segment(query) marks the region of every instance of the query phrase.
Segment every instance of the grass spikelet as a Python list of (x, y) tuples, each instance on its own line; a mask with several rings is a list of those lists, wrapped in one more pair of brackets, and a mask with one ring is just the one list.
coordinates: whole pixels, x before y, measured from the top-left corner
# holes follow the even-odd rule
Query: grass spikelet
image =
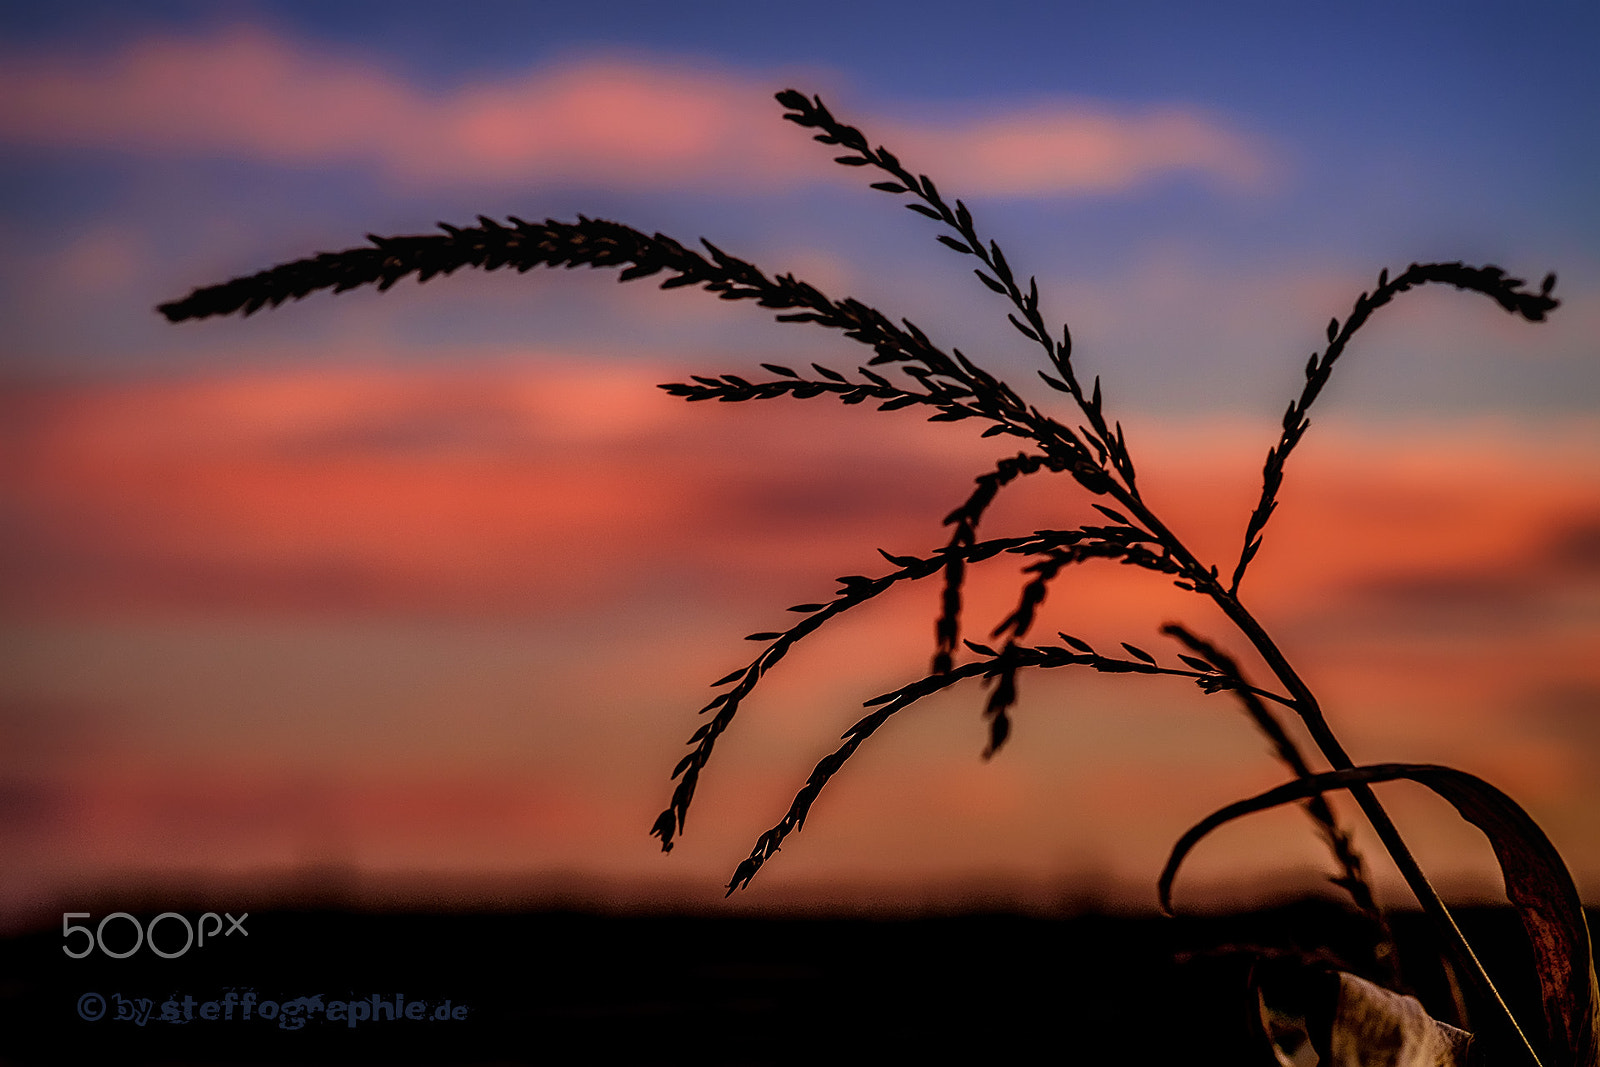
[[(1301, 802), (1340, 867), (1335, 880), (1383, 931), (1361, 856), (1323, 794), (1348, 790), (1437, 930), (1486, 1022), (1485, 1039), (1505, 1061), (1539, 1062), (1526, 1032), (1539, 1033), (1563, 1066), (1596, 1067), (1600, 1003), (1587, 930), (1572, 882), (1547, 838), (1511, 799), (1470, 774), (1427, 765), (1354, 766), (1313, 692), (1238, 593), (1277, 507), (1288, 460), (1310, 427), (1309, 414), (1356, 335), (1376, 312), (1416, 287), (1439, 284), (1486, 297), (1506, 313), (1538, 323), (1557, 307), (1552, 273), (1533, 291), (1498, 266), (1415, 262), (1392, 277), (1386, 267), (1343, 317), (1329, 318), (1324, 346), (1310, 355), (1262, 468), (1262, 487), (1227, 582), (1218, 563), (1201, 560), (1143, 498), (1125, 436), (1095, 376), (1084, 387), (1069, 327), (1047, 321), (1037, 283), (1015, 267), (961, 199), (947, 200), (934, 181), (832, 114), (820, 98), (787, 89), (776, 96), (784, 117), (836, 152), (836, 162), (877, 179), (869, 184), (936, 225), (936, 244), (959, 257), (1013, 327), (1044, 358), (1036, 373), (1071, 407), (1060, 419), (1021, 399), (1012, 387), (955, 347), (944, 348), (916, 325), (849, 298), (835, 299), (790, 274), (772, 275), (704, 240), (700, 250), (605, 219), (529, 222), (515, 216), (413, 236), (368, 236), (368, 244), (291, 262), (196, 290), (157, 309), (171, 322), (253, 312), (324, 292), (339, 293), (369, 285), (383, 292), (413, 275), (419, 283), (469, 267), (485, 270), (583, 267), (616, 270), (621, 281), (655, 278), (662, 289), (690, 289), (767, 310), (777, 321), (832, 330), (871, 351), (852, 375), (814, 363), (806, 373), (781, 364), (760, 364), (767, 377), (727, 373), (660, 385), (667, 394), (693, 402), (733, 403), (830, 397), (848, 406), (917, 410), (933, 422), (962, 423), (982, 437), (1017, 437), (945, 518), (949, 537), (927, 554), (882, 551), (893, 570), (877, 576), (844, 575), (832, 597), (790, 607), (792, 625), (750, 633), (764, 647), (749, 662), (722, 676), (673, 772), (672, 798), (651, 827), (666, 851), (682, 833), (701, 773), (753, 691), (794, 646), (830, 621), (908, 581), (942, 578), (930, 673), (864, 702), (869, 710), (816, 765), (784, 814), (734, 870), (727, 891), (745, 888), (807, 818), (821, 791), (886, 721), (930, 696), (973, 680), (986, 687), (983, 758), (993, 757), (1012, 736), (1023, 671), (1069, 668), (1185, 679), (1207, 693), (1231, 692), (1294, 780), (1215, 814), (1182, 838), (1158, 884), (1165, 904), (1180, 860), (1214, 825), (1277, 803)], [(1523, 1027), (1510, 1011), (1371, 787), (1395, 778), (1419, 782), (1443, 796), (1490, 838), (1531, 941), (1545, 1013), (1541, 1028)], [(1275, 690), (1247, 683), (1234, 655), (1176, 622), (1163, 629), (1186, 649), (1171, 667), (1137, 644), (1121, 642), (1125, 656), (1105, 656), (1081, 639), (1061, 632), (1059, 644), (1025, 644), (1049, 592), (1076, 565), (1108, 560), (1157, 576), (1213, 604), (1265, 666)], [(978, 529), (998, 494), (1024, 476), (1066, 475), (1107, 522), (979, 542)], [(962, 639), (964, 585), (972, 569), (1003, 556), (1016, 557), (1024, 576), (1014, 608), (992, 628), (997, 647)], [(1269, 703), (1295, 716), (1329, 771), (1317, 772)]]

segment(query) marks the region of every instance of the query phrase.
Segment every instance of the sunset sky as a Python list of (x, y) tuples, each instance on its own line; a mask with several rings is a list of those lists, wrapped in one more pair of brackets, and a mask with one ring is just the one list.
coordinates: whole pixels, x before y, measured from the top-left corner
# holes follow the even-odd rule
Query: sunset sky
[[(1406, 294), (1361, 332), (1318, 405), (1243, 597), (1314, 686), (1357, 762), (1445, 762), (1488, 778), (1522, 802), (1561, 848), (1591, 904), (1600, 894), (1600, 110), (1600, 9), (1581, 3), (1178, 4), (866, 4), (250, 3), (67, 3), (0, 6), (0, 921), (14, 923), (118, 886), (200, 891), (337, 885), (358, 900), (554, 899), (748, 909), (1094, 901), (1145, 909), (1170, 843), (1211, 810), (1285, 779), (1236, 707), (1176, 679), (1025, 674), (1011, 743), (985, 763), (982, 691), (970, 685), (904, 714), (863, 748), (752, 888), (723, 904), (726, 878), (869, 699), (927, 671), (938, 588), (906, 587), (824, 629), (771, 674), (716, 749), (681, 844), (666, 858), (648, 833), (712, 682), (761, 651), (742, 635), (786, 626), (786, 605), (829, 599), (838, 575), (883, 573), (878, 552), (929, 553), (949, 536), (940, 521), (1009, 447), (967, 428), (817, 400), (687, 405), (654, 385), (771, 362), (852, 370), (871, 354), (848, 340), (752, 307), (593, 271), (476, 274), (308, 300), (251, 317), (169, 325), (153, 308), (201, 286), (310, 254), (486, 216), (602, 217), (724, 250), (913, 321), (1049, 405), (1038, 357), (932, 227), (782, 119), (774, 91), (804, 89), (967, 204), (1022, 276), (1037, 275), (1046, 321), (1071, 323), (1080, 373), (1100, 375), (1154, 506), (1203, 558), (1230, 570), (1281, 415), (1325, 329), (1386, 268), (1436, 260), (1498, 265), (1533, 284), (1553, 270), (1562, 307), (1537, 326), (1445, 286)], [(1064, 629), (1108, 651), (1126, 640), (1177, 664), (1160, 624), (1178, 618), (1243, 654), (1219, 613), (1154, 576), (1107, 564), (1063, 576), (1035, 638)], [(1221, 832), (1195, 855), (1178, 903), (1217, 908), (1318, 884), (1330, 865), (1301, 815), (1285, 810)], [(1427, 867), (1460, 896), (1492, 895), (1499, 881), (1483, 839), (1417, 786), (1382, 789)], [(983, 529), (996, 536), (1097, 519), (1072, 482), (1040, 475), (1007, 491)], [(966, 629), (980, 641), (1016, 598), (1017, 563), (1000, 558), (975, 575)], [(1391, 866), (1372, 857), (1387, 899), (1404, 900)]]

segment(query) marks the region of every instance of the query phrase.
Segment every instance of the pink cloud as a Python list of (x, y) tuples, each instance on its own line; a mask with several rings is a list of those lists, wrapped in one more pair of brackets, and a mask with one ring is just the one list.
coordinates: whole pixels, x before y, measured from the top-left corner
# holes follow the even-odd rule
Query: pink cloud
[(1066, 193), (1108, 193), (1127, 189), (1166, 173), (1185, 171), (1205, 174), (1223, 183), (1247, 187), (1257, 185), (1267, 177), (1268, 166), (1259, 148), (1241, 135), (1195, 111), (1176, 108), (1123, 116), (1095, 104), (1074, 106), (1047, 105), (982, 120), (942, 126), (902, 127), (892, 132), (896, 152), (937, 176), (946, 185), (998, 195), (1036, 196)]
[[(367, 59), (316, 49), (255, 28), (239, 27), (210, 38), (150, 38), (94, 65), (64, 57), (10, 57), (0, 68), (0, 137), (18, 143), (236, 157), (292, 166), (372, 165), (402, 180), (426, 183), (493, 181), (602, 183), (625, 187), (676, 185), (762, 188), (823, 179), (829, 157), (779, 117), (770, 95), (779, 85), (760, 77), (665, 61), (588, 58), (443, 92), (426, 91)], [(1004, 195), (1055, 195), (1118, 191), (1173, 171), (1197, 171), (1231, 185), (1257, 182), (1266, 168), (1260, 148), (1214, 119), (1181, 107), (1124, 115), (1093, 104), (1046, 103), (973, 121), (909, 123), (864, 120), (870, 133), (893, 145), (911, 165), (956, 180), (966, 191)]]

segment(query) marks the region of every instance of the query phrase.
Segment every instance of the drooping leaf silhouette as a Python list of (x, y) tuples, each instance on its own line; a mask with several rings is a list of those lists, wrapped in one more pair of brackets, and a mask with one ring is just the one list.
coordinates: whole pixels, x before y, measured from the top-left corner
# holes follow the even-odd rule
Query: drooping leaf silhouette
[(1558, 851), (1526, 811), (1503, 792), (1478, 777), (1453, 768), (1428, 764), (1381, 764), (1316, 775), (1292, 782), (1218, 810), (1188, 830), (1174, 847), (1158, 881), (1161, 906), (1170, 913), (1172, 884), (1185, 857), (1204, 836), (1223, 824), (1243, 816), (1332, 790), (1403, 779), (1424, 785), (1447, 801), (1489, 839), (1502, 873), (1507, 894), (1525, 930), (1533, 951), (1545, 1020), (1546, 1043), (1556, 1058), (1552, 1067), (1596, 1067), (1600, 1062), (1600, 985), (1596, 979), (1591, 938), (1578, 890)]
[[(1176, 623), (1167, 623), (1161, 630), (1195, 652), (1196, 656), (1179, 655), (1184, 662), (1204, 673), (1196, 680), (1207, 693), (1232, 692), (1249, 719), (1271, 744), (1274, 756), (1299, 778), (1313, 777), (1309, 762), (1277, 716), (1268, 708), (1261, 693), (1248, 684), (1237, 661), (1218, 646)], [(1392, 934), (1369, 886), (1362, 857), (1355, 847), (1349, 832), (1340, 824), (1326, 798), (1321, 793), (1306, 798), (1303, 806), (1339, 865), (1342, 873), (1331, 880), (1345, 890), (1378, 931), (1381, 939), (1375, 947), (1378, 962), (1392, 980), (1398, 978)]]

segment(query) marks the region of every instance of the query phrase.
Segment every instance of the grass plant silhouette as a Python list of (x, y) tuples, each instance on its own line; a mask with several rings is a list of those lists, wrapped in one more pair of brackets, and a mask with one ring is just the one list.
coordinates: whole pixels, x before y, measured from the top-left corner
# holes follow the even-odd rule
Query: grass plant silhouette
[[(1555, 847), (1520, 807), (1493, 786), (1465, 772), (1430, 764), (1355, 765), (1328, 724), (1317, 698), (1239, 595), (1277, 504), (1287, 461), (1310, 425), (1308, 414), (1353, 338), (1374, 313), (1417, 286), (1441, 284), (1488, 297), (1508, 313), (1536, 323), (1557, 307), (1552, 274), (1535, 290), (1495, 266), (1415, 262), (1359, 295), (1344, 320), (1329, 320), (1325, 347), (1309, 356), (1299, 396), (1290, 402), (1263, 468), (1262, 488), (1228, 575), (1197, 557), (1144, 500), (1122, 425), (1108, 415), (1098, 378), (1085, 385), (1074, 362), (1071, 333), (1046, 325), (1034, 279), (1021, 280), (996, 242), (983, 238), (964, 202), (946, 200), (934, 182), (832, 115), (820, 99), (788, 89), (776, 96), (788, 119), (841, 152), (836, 162), (882, 173), (871, 185), (942, 227), (938, 242), (975, 263), (974, 276), (1004, 304), (1012, 327), (1045, 355), (1044, 383), (1070, 399), (1079, 419), (1071, 426), (1040, 410), (959, 350), (938, 347), (920, 328), (851, 299), (835, 300), (789, 274), (772, 276), (704, 241), (704, 253), (617, 223), (580, 216), (573, 222), (480, 219), (474, 228), (440, 224), (443, 234), (369, 238), (369, 245), (315, 256), (196, 291), (159, 309), (171, 322), (254, 311), (325, 289), (338, 292), (372, 284), (382, 291), (414, 273), (419, 282), (463, 268), (616, 267), (623, 281), (665, 274), (661, 288), (698, 288), (730, 301), (752, 301), (783, 320), (836, 330), (873, 351), (852, 376), (815, 363), (807, 373), (770, 363), (759, 381), (731, 373), (661, 386), (674, 397), (729, 402), (830, 396), (849, 406), (872, 402), (880, 411), (921, 406), (935, 422), (977, 421), (984, 437), (1007, 437), (1022, 447), (976, 477), (972, 493), (943, 520), (952, 529), (946, 545), (927, 555), (884, 554), (891, 569), (877, 576), (845, 575), (831, 598), (791, 607), (800, 618), (789, 628), (748, 635), (764, 647), (750, 662), (722, 677), (673, 775), (677, 785), (652, 830), (667, 851), (682, 831), (701, 774), (748, 695), (795, 644), (838, 616), (907, 581), (938, 578), (943, 589), (929, 674), (864, 703), (871, 711), (843, 733), (842, 744), (817, 764), (788, 809), (733, 872), (727, 891), (747, 886), (790, 834), (800, 830), (816, 797), (856, 750), (890, 718), (928, 696), (971, 678), (986, 685), (987, 759), (1006, 744), (1021, 670), (1066, 668), (1187, 678), (1207, 694), (1232, 693), (1293, 775), (1291, 782), (1209, 815), (1180, 839), (1159, 879), (1161, 903), (1169, 912), (1172, 882), (1186, 853), (1210, 830), (1233, 818), (1279, 804), (1302, 803), (1339, 865), (1334, 881), (1384, 930), (1360, 857), (1323, 795), (1348, 790), (1434, 925), (1482, 1023), (1479, 1047), (1507, 1060), (1595, 1067), (1600, 1003), (1588, 929), (1576, 888)], [(1403, 778), (1441, 795), (1488, 837), (1533, 950), (1544, 1015), (1539, 1027), (1518, 1023), (1370, 786)], [(1275, 688), (1253, 684), (1220, 645), (1174, 622), (1162, 629), (1184, 649), (1171, 664), (1130, 643), (1108, 656), (1066, 632), (1057, 641), (1029, 642), (1039, 608), (1056, 579), (1074, 565), (1099, 558), (1148, 571), (1215, 604), (1267, 666)], [(977, 532), (996, 495), (1019, 478), (1042, 473), (1066, 475), (1093, 498), (1106, 523), (981, 541)], [(1003, 554), (1027, 561), (1015, 608), (991, 631), (988, 644), (961, 638), (967, 569)], [(1289, 735), (1274, 706), (1298, 717), (1330, 770), (1318, 772)], [(1312, 1038), (1326, 1056), (1326, 1029)]]

